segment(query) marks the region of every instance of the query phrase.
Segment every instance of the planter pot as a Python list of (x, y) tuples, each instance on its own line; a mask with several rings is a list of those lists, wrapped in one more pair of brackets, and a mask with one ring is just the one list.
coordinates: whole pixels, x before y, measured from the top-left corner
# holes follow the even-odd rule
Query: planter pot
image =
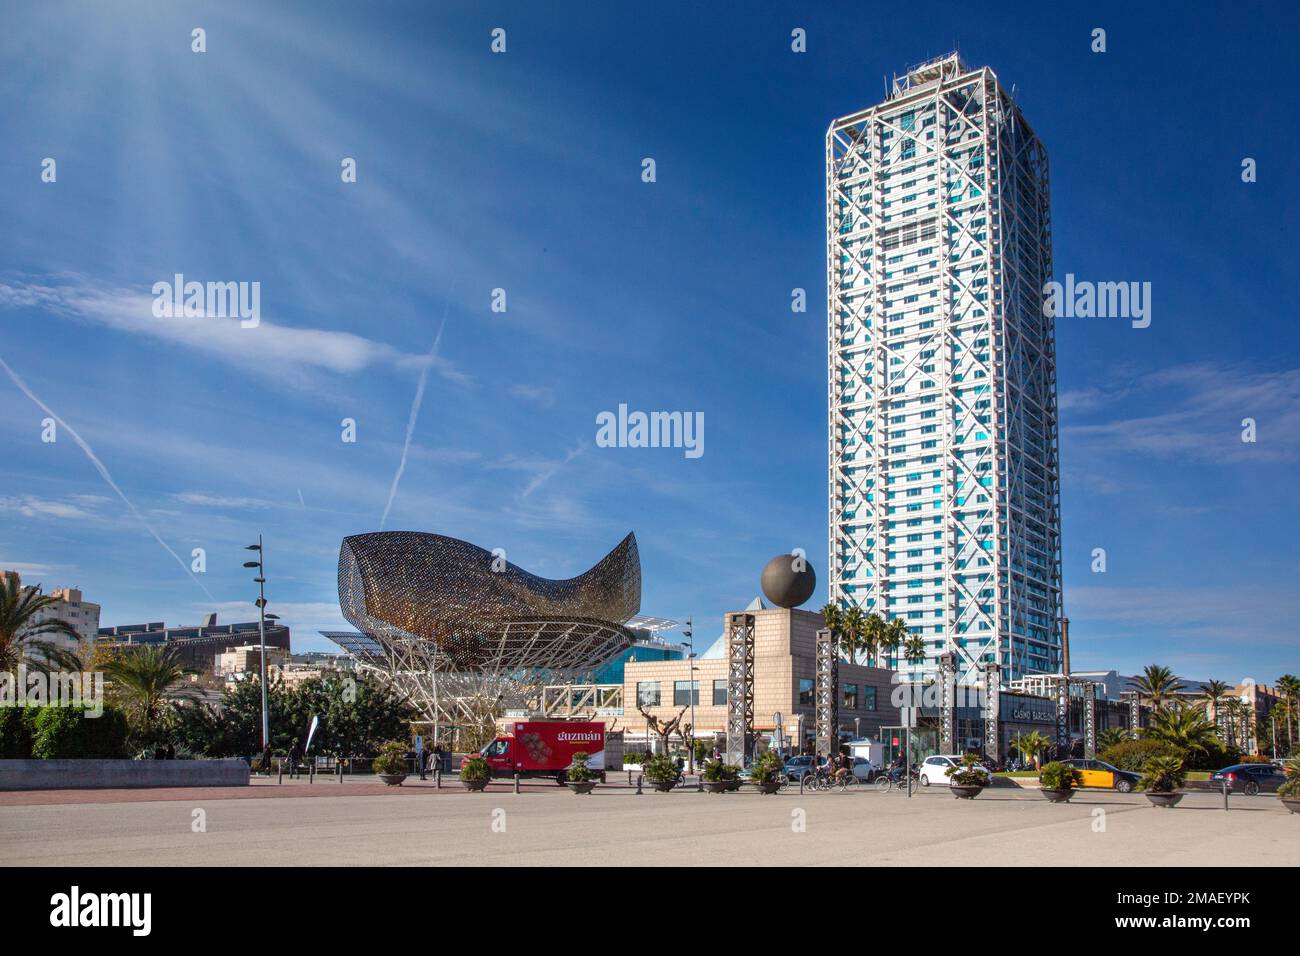
[(675, 781), (655, 781), (650, 784), (656, 792), (665, 793), (671, 792), (675, 785)]
[(735, 778), (724, 781), (725, 785), (725, 789), (729, 792), (736, 792), (740, 790), (742, 782), (739, 778)]
[(462, 785), (468, 790), (472, 792), (479, 792), (484, 790), (488, 784), (490, 778), (485, 777), (480, 779), (471, 780), (461, 779)]
[(1064, 789), (1057, 789), (1041, 788), (1041, 792), (1045, 798), (1054, 803), (1068, 803), (1076, 791), (1072, 788)]
[(774, 794), (778, 792), (780, 788), (780, 781), (773, 780), (771, 781), (765, 781), (754, 784), (761, 794)]
[(1287, 799), (1283, 798), (1281, 801), (1291, 814), (1300, 814), (1300, 799)]
[(407, 774), (402, 773), (400, 774), (378, 774), (379, 778), (388, 786), (400, 786), (407, 777)]
[(566, 781), (566, 786), (576, 794), (590, 794), (598, 782), (597, 780), (590, 780), (588, 781)]
[(1153, 806), (1164, 808), (1171, 808), (1175, 806), (1180, 802), (1184, 795), (1180, 792), (1164, 793), (1146, 792), (1146, 796)]
[(981, 793), (984, 787), (980, 786), (963, 786), (954, 784), (950, 787), (954, 796), (959, 799), (973, 799)]
[(729, 781), (703, 781), (703, 788), (706, 792), (713, 793), (720, 793), (727, 792), (732, 789), (729, 785)]

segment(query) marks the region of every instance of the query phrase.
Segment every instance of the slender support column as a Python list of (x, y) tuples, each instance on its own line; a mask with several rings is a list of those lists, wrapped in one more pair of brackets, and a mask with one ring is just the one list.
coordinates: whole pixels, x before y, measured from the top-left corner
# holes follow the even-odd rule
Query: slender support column
[(736, 613), (727, 616), (728, 689), (727, 710), (727, 763), (735, 765), (745, 765), (751, 752), (754, 721), (754, 679), (753, 670), (755, 619), (753, 614)]
[(838, 747), (838, 655), (833, 633), (827, 629), (820, 629), (816, 633), (815, 689), (816, 749), (818, 753), (832, 754)]
[(984, 666), (985, 695), (984, 740), (985, 757), (995, 761), (1001, 760), (999, 727), (1000, 715), (1000, 686), (1001, 668), (996, 662), (986, 662)]
[(938, 677), (940, 684), (941, 699), (940, 704), (940, 749), (942, 753), (949, 754), (956, 752), (956, 655), (950, 650), (938, 656)]

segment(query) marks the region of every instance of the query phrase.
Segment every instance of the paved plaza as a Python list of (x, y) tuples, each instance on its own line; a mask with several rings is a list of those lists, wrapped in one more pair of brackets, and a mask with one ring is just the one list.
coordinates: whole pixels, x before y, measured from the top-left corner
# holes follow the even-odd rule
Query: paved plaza
[(904, 865), (1300, 865), (1300, 822), (1271, 797), (1234, 796), (1228, 813), (1215, 793), (1191, 793), (1176, 810), (1153, 809), (1142, 794), (1080, 793), (1069, 805), (1051, 805), (1037, 791), (992, 787), (974, 801), (957, 801), (943, 788), (920, 791), (913, 797), (865, 789), (854, 792), (713, 795), (689, 790), (660, 794), (615, 785), (581, 797), (539, 781), (515, 794), (510, 784), (496, 784), (483, 794), (470, 794), (452, 780), (441, 790), (415, 780), (395, 791), (364, 780), (341, 784), (319, 780), (315, 784), (259, 781), (250, 787), (203, 790), (0, 793), (0, 842), (4, 863), (24, 865), (688, 865), (695, 864)]

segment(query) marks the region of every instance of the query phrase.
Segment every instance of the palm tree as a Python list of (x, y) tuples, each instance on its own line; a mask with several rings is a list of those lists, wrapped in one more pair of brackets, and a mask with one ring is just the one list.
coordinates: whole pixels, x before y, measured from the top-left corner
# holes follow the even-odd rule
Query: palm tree
[(892, 653), (896, 654), (899, 648), (909, 639), (910, 633), (906, 624), (901, 618), (893, 618), (885, 627), (880, 642), (882, 648)]
[(1177, 698), (1178, 692), (1186, 688), (1170, 669), (1161, 665), (1152, 664), (1146, 667), (1142, 676), (1133, 679), (1133, 684), (1141, 699), (1158, 711)]
[(855, 661), (858, 653), (863, 647), (864, 634), (867, 624), (866, 619), (860, 607), (855, 605), (848, 610), (844, 616), (843, 626), (844, 632), (843, 645), (846, 657), (851, 661)]
[(1174, 706), (1156, 712), (1150, 726), (1146, 728), (1145, 738), (1170, 744), (1184, 751), (1208, 752), (1211, 744), (1218, 740), (1217, 728), (1201, 708), (1193, 706)]
[(126, 650), (108, 663), (105, 668), (105, 675), (112, 684), (114, 693), (121, 697), (137, 718), (142, 735), (147, 736), (153, 729), (162, 711), (167, 696), (176, 692), (185, 680), (187, 672), (174, 648), (144, 646)]
[(1035, 730), (1016, 739), (1012, 744), (1012, 748), (1027, 760), (1033, 760), (1036, 769), (1040, 769), (1040, 756), (1053, 745), (1052, 740), (1039, 731)]
[(1208, 714), (1217, 727), (1219, 726), (1219, 711), (1222, 703), (1231, 688), (1226, 682), (1214, 679), (1207, 681), (1202, 693), (1202, 698)]
[(887, 632), (887, 626), (880, 614), (873, 612), (865, 619), (862, 637), (860, 643), (860, 649), (866, 651), (869, 665), (881, 647)]
[(1275, 686), (1283, 698), (1286, 705), (1286, 722), (1288, 746), (1288, 751), (1294, 753), (1294, 731), (1292, 722), (1294, 717), (1300, 710), (1300, 678), (1288, 673), (1283, 675), (1276, 680)]
[(926, 653), (926, 645), (924, 639), (919, 635), (912, 635), (906, 638), (903, 646), (906, 659), (914, 663), (922, 661)]
[(57, 601), (50, 596), (41, 594), (39, 585), (21, 588), (17, 574), (7, 574), (0, 586), (0, 671), (14, 671), (33, 651), (38, 656), (31, 662), (41, 669), (50, 654), (56, 651), (57, 646), (39, 638), (58, 635), (76, 638), (78, 633), (73, 625), (59, 618), (53, 618), (37, 621), (39, 613), (55, 605)]
[(834, 603), (827, 603), (821, 610), (824, 628), (831, 631), (834, 636), (840, 633), (843, 623), (843, 614), (840, 608)]
[(1099, 751), (1103, 751), (1131, 739), (1131, 733), (1125, 728), (1109, 728), (1100, 732), (1097, 739), (1097, 747)]

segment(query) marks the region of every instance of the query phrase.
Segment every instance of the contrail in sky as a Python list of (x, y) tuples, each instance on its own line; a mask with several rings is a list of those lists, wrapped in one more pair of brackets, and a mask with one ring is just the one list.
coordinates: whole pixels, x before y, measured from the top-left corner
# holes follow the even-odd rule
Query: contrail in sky
[(430, 351), (420, 373), (416, 391), (410, 410), (402, 454), (390, 488), (390, 493), (380, 523), (380, 531), (384, 528), (398, 489), (399, 483), (405, 468), (409, 450), (425, 390), (429, 370), (436, 358), (442, 334), (445, 327), (450, 300), (450, 294), (445, 304), (442, 320)]
[(20, 390), (71, 436), (105, 481), (159, 545), (171, 555), (185, 572), (213, 603), (217, 603), (215, 598), (195, 575), (188, 564), (164, 541), (117, 485), (108, 470), (81, 436), (36, 395), (0, 356), (0, 366)]

